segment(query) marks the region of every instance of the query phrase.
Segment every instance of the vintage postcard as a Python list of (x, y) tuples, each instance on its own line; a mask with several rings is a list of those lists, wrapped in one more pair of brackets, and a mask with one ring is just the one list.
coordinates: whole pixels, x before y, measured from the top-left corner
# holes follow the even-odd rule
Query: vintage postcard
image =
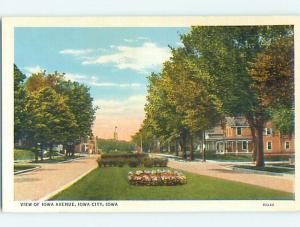
[(3, 59), (2, 83), (3, 111), (3, 182), (3, 210), (17, 212), (186, 212), (211, 211), (299, 211), (299, 153), (299, 81), (297, 77), (299, 73), (299, 44), (300, 22), (299, 17), (275, 17), (73, 17), (59, 18), (35, 17), (4, 18), (2, 23)]

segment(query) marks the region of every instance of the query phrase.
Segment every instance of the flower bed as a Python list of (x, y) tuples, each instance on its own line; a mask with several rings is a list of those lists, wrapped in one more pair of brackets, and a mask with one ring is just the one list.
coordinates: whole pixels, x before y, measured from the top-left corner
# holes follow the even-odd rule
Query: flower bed
[(135, 185), (157, 186), (162, 186), (164, 185), (169, 186), (182, 185), (187, 183), (187, 179), (186, 176), (181, 173), (177, 171), (165, 170), (143, 170), (145, 171), (138, 170), (140, 171), (131, 172), (131, 170), (128, 174), (128, 180), (130, 184)]

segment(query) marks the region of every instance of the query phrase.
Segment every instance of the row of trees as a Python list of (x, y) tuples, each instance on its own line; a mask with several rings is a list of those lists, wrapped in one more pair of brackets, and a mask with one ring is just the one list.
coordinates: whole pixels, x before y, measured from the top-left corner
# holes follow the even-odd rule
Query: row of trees
[(89, 88), (82, 84), (65, 80), (63, 73), (56, 72), (47, 74), (46, 71), (33, 74), (28, 78), (22, 73), (16, 65), (14, 65), (14, 131), (15, 142), (21, 141), (26, 147), (34, 148), (37, 161), (39, 155), (43, 155), (38, 153), (38, 143), (41, 148), (45, 147), (49, 147), (50, 158), (52, 158), (52, 149), (54, 145), (62, 144), (69, 153), (74, 151), (74, 145), (79, 143), (84, 139), (92, 135), (91, 127), (95, 118), (95, 113), (97, 108), (93, 106), (93, 99), (90, 95)]
[(294, 110), (294, 37), (293, 26), (211, 26), (194, 26), (189, 33), (181, 36), (183, 47), (171, 48), (172, 56), (169, 61), (165, 62), (161, 72), (157, 74), (153, 73), (149, 76), (147, 103), (145, 107), (146, 117), (140, 130), (133, 138), (138, 145), (141, 137), (144, 142), (144, 147), (151, 146), (153, 139), (169, 143), (179, 142), (186, 158), (186, 147), (189, 142), (190, 159), (193, 160), (193, 138), (198, 137), (203, 138), (203, 132), (221, 123), (225, 116), (245, 116), (250, 126), (253, 137), (256, 165), (264, 166), (263, 139), (263, 130), (266, 122), (272, 118), (275, 128), (285, 134), (293, 132)]
[(110, 139), (106, 139), (98, 138), (97, 140), (97, 144), (100, 149), (104, 152), (112, 152), (116, 151), (123, 152), (132, 152), (134, 149), (134, 144), (133, 144), (130, 142), (122, 140)]

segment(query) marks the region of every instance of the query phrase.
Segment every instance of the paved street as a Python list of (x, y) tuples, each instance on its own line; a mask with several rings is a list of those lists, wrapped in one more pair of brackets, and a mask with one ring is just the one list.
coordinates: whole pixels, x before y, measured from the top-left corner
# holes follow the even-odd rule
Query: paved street
[(294, 193), (294, 176), (274, 176), (266, 175), (251, 173), (243, 173), (231, 170), (225, 168), (231, 165), (223, 163), (218, 163), (204, 162), (206, 163), (198, 162), (188, 162), (172, 161), (170, 160), (168, 164), (169, 167), (179, 169), (193, 173), (230, 180), (264, 187), (277, 190)]
[(14, 200), (38, 200), (68, 184), (85, 173), (97, 167), (96, 156), (92, 156), (72, 161), (73, 162), (63, 163), (40, 164), (41, 168), (36, 171), (26, 173), (14, 176)]

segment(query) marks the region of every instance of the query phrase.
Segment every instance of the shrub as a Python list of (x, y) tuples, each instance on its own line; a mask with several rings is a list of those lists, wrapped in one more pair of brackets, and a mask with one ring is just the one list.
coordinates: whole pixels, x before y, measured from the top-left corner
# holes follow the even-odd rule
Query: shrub
[(127, 159), (134, 158), (141, 159), (147, 157), (147, 154), (143, 153), (104, 153), (106, 154), (101, 154), (101, 158), (103, 159), (108, 158), (116, 159), (117, 158), (122, 158)]
[(167, 165), (168, 160), (164, 158), (150, 158), (145, 154), (136, 153), (134, 154), (104, 154), (97, 160), (99, 167), (103, 167), (114, 166), (123, 167), (124, 165), (128, 165), (131, 167), (136, 167), (140, 165), (144, 165), (144, 167), (150, 168), (154, 166), (159, 167), (166, 167)]
[(144, 158), (144, 164), (143, 162), (144, 166), (145, 167), (150, 168), (154, 166), (154, 160), (150, 158), (146, 158), (145, 160)]
[(117, 166), (119, 167), (123, 167), (125, 165), (125, 161), (120, 159), (120, 160), (117, 161)]
[(167, 167), (168, 159), (162, 158), (154, 158), (153, 160), (154, 166), (159, 167)]
[(140, 163), (141, 162), (137, 159), (132, 158), (132, 160), (131, 158), (128, 162), (128, 165), (133, 168), (138, 166)]

